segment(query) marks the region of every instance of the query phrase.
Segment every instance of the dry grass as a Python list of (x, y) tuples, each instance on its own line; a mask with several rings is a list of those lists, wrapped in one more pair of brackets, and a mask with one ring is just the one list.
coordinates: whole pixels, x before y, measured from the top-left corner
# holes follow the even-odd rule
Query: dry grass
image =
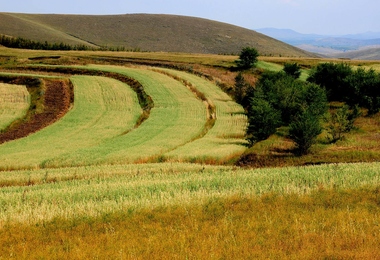
[(23, 117), (26, 113), (30, 105), (30, 94), (25, 86), (18, 86), (7, 84), (0, 83), (0, 131), (5, 129), (8, 126), (14, 121)]
[(262, 55), (282, 55), (294, 57), (310, 57), (314, 55), (251, 30), (233, 25), (205, 19), (191, 17), (172, 15), (138, 14), (114, 15), (70, 15), (12, 14), (0, 13), (0, 29), (3, 34), (22, 37), (40, 41), (61, 42), (79, 44), (117, 46), (123, 46), (127, 49), (137, 49), (145, 51), (157, 51), (194, 53), (235, 54), (239, 53), (244, 46), (256, 46)]
[(121, 211), (116, 213), (106, 214), (96, 218), (89, 217), (67, 220), (58, 218), (41, 225), (7, 225), (0, 230), (0, 254), (3, 259), (380, 259), (379, 201), (380, 195), (378, 188), (370, 188), (343, 190), (325, 190), (322, 186), (319, 190), (307, 195), (281, 195), (270, 193), (259, 196), (231, 196), (226, 198), (212, 199), (200, 205), (173, 206), (133, 211)]

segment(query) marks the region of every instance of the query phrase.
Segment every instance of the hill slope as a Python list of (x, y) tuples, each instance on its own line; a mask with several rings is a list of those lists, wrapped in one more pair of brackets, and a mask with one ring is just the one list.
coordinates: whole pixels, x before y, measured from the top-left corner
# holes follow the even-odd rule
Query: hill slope
[(123, 46), (128, 49), (140, 49), (146, 51), (157, 51), (222, 54), (223, 53), (233, 54), (239, 53), (242, 48), (248, 46), (254, 47), (263, 55), (309, 57), (314, 55), (264, 35), (248, 29), (224, 23), (199, 18), (171, 15), (137, 14), (115, 15), (82, 15), (30, 14), (0, 13), (0, 34), (15, 36), (41, 41), (60, 42), (72, 44), (80, 44), (118, 46)]
[(333, 55), (331, 56), (338, 58), (347, 58), (357, 60), (380, 60), (380, 47), (374, 47), (372, 48), (367, 48), (360, 50), (347, 52), (345, 53), (341, 53)]

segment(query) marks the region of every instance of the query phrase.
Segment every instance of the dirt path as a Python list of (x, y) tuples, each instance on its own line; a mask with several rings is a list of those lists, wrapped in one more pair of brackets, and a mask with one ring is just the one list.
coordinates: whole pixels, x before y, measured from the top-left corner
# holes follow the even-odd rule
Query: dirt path
[(44, 110), (40, 113), (31, 116), (30, 120), (23, 122), (3, 133), (0, 133), (0, 144), (9, 141), (28, 136), (29, 135), (40, 130), (45, 127), (53, 123), (59, 119), (66, 114), (70, 107), (73, 98), (72, 93), (69, 82), (64, 80), (44, 80), (44, 82), (46, 89), (44, 96)]

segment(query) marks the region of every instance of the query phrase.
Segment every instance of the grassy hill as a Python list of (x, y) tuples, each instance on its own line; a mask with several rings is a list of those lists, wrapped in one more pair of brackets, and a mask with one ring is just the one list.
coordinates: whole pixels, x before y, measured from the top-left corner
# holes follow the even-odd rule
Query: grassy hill
[(81, 44), (101, 46), (122, 46), (128, 49), (139, 49), (143, 51), (155, 51), (224, 54), (238, 54), (243, 47), (249, 46), (254, 47), (263, 55), (297, 57), (312, 57), (312, 54), (264, 35), (248, 29), (224, 23), (199, 18), (171, 15), (139, 14), (113, 15), (73, 15), (0, 13), (0, 34), (22, 37), (37, 41), (61, 42), (69, 44)]
[(373, 48), (368, 48), (360, 50), (347, 52), (345, 53), (341, 53), (333, 55), (334, 57), (341, 58), (346, 58), (358, 60), (380, 60), (380, 47), (375, 47)]

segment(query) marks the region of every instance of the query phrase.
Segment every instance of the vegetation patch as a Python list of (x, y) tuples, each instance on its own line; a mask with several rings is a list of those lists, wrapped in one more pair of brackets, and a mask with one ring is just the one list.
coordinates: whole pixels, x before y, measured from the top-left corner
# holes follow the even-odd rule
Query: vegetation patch
[(7, 127), (14, 121), (23, 117), (29, 108), (30, 104), (30, 95), (25, 86), (0, 83), (0, 132), (4, 130)]
[(19, 120), (15, 121), (4, 130), (0, 135), (0, 143), (2, 143), (20, 138), (25, 137), (44, 128), (45, 127), (55, 122), (67, 113), (73, 100), (72, 87), (70, 83), (66, 80), (50, 79), (45, 79), (33, 78), (25, 76), (18, 77), (16, 76), (2, 76), (1, 81), (18, 85), (22, 84), (26, 85), (31, 97), (31, 105), (25, 117)]

